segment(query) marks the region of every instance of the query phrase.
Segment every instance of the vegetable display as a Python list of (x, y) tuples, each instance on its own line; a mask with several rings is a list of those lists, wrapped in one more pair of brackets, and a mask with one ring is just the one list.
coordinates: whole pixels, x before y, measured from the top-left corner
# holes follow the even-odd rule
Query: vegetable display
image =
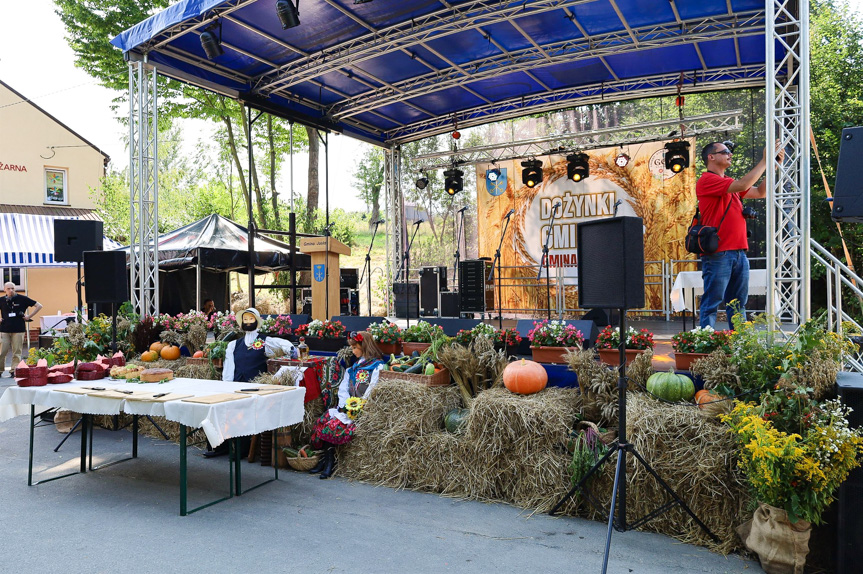
[(696, 391), (692, 379), (686, 376), (676, 374), (672, 369), (667, 372), (663, 372), (655, 373), (648, 378), (647, 383), (647, 390), (656, 397), (670, 402), (687, 401), (691, 400)]

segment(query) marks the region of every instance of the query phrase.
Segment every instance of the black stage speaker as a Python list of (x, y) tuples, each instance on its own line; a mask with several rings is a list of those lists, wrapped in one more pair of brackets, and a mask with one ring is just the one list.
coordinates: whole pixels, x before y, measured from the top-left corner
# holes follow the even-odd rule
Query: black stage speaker
[[(599, 333), (599, 331), (595, 323), (589, 320), (564, 320), (565, 324), (575, 326), (585, 337), (584, 348), (592, 348)], [(528, 319), (521, 319), (517, 321), (516, 329), (522, 337), (522, 341), (519, 347), (519, 354), (524, 355), (531, 355), (530, 344), (528, 337), (528, 332), (534, 328), (534, 323), (540, 320)]]
[(378, 323), (384, 320), (384, 317), (349, 316), (333, 316), (329, 321), (335, 321), (337, 320), (343, 324), (348, 335), (352, 332), (366, 331), (371, 323)]
[(424, 316), (439, 316), (440, 308), (440, 302), (439, 298), (440, 292), (446, 289), (447, 282), (446, 275), (447, 274), (446, 267), (441, 266), (439, 267), (423, 267), (420, 271), (420, 298), (421, 314)]
[(101, 251), (103, 247), (103, 221), (84, 220), (54, 219), (54, 262), (83, 262), (83, 251)]
[(340, 287), (354, 289), (358, 289), (358, 269), (354, 268), (342, 268), (340, 271)]
[(834, 221), (840, 221), (859, 222), (863, 221), (863, 164), (859, 161), (863, 154), (863, 127), (843, 128), (841, 139), (832, 206), (831, 216)]
[[(863, 546), (860, 542), (863, 538), (863, 468), (858, 467), (850, 473), (849, 478), (839, 487), (838, 505), (836, 574), (847, 574), (858, 572), (863, 559)], [(854, 409), (849, 415), (849, 426), (854, 429), (863, 426), (863, 375), (858, 373), (839, 372), (837, 376), (837, 385), (839, 397), (843, 404)]]
[(446, 336), (453, 337), (461, 330), (468, 330), (472, 329), (481, 322), (479, 319), (442, 318), (441, 318), (430, 318), (425, 320), (430, 324), (442, 327), (443, 331)]
[(449, 291), (440, 293), (441, 306), (440, 313), (440, 317), (460, 317), (460, 292), (447, 292)]
[(87, 303), (122, 303), (129, 300), (129, 278), (126, 266), (126, 254), (122, 251), (85, 251), (84, 257), (85, 294)]
[(395, 298), (395, 314), (397, 318), (419, 318), (419, 283), (393, 283), (393, 291)]
[(459, 265), (459, 291), (461, 295), (461, 312), (483, 312), (494, 309), (494, 277), (490, 281), (488, 276), (491, 270), (492, 261), (483, 259), (461, 261)]
[(592, 309), (581, 317), (582, 320), (586, 320), (593, 321), (598, 328), (603, 328), (610, 325), (609, 316), (604, 309), (598, 308)]
[(581, 308), (600, 308), (633, 309), (643, 308), (645, 304), (644, 277), (643, 223), (641, 218), (627, 216), (603, 219), (581, 223), (577, 227), (578, 295)]

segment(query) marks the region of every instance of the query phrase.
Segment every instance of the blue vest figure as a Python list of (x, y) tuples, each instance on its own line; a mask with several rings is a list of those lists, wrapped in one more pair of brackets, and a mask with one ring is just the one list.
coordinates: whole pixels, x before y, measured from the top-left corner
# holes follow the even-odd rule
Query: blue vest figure
[[(259, 348), (247, 347), (242, 338), (236, 341), (234, 352), (234, 381), (239, 382), (249, 382), (267, 369), (267, 359), (264, 345), (262, 343)], [(261, 339), (256, 339), (256, 343)]]

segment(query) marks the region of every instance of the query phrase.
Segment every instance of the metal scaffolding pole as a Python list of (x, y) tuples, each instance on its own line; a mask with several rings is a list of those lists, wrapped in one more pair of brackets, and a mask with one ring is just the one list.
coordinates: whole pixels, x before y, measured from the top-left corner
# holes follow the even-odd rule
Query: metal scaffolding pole
[(158, 222), (158, 143), (157, 72), (155, 67), (141, 60), (129, 61), (129, 143), (130, 154), (129, 171), (130, 193), (130, 281), (132, 306), (141, 317), (158, 315), (159, 311)]
[[(399, 269), (404, 248), (404, 204), (400, 180), (400, 149), (395, 147), (385, 149), (385, 193), (387, 209), (386, 238), (387, 253), (386, 280), (387, 287), (391, 286), (395, 272)], [(394, 313), (391, 295), (391, 288), (386, 289), (386, 309), (385, 314), (389, 315)]]
[(784, 324), (800, 324), (810, 317), (810, 228), (809, 141), (809, 84), (808, 3), (789, 0), (773, 0), (767, 3), (766, 34), (766, 144), (769, 151), (777, 138), (785, 150), (785, 160), (780, 164), (772, 154), (768, 154), (767, 185), (767, 259), (768, 293), (766, 305), (768, 315)]

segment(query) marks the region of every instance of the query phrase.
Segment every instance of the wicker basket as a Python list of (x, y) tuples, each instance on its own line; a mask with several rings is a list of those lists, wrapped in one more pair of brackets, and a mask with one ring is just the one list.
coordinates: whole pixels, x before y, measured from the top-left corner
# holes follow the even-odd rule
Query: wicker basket
[(286, 457), (287, 464), (293, 469), (302, 472), (307, 472), (316, 466), (320, 459), (320, 455), (316, 455), (311, 457)]
[(441, 368), (438, 372), (433, 375), (429, 375), (399, 372), (393, 371), (381, 371), (379, 375), (380, 379), (385, 380), (399, 380), (416, 382), (424, 384), (430, 387), (442, 386), (446, 386), (450, 384), (450, 372), (445, 368)]

